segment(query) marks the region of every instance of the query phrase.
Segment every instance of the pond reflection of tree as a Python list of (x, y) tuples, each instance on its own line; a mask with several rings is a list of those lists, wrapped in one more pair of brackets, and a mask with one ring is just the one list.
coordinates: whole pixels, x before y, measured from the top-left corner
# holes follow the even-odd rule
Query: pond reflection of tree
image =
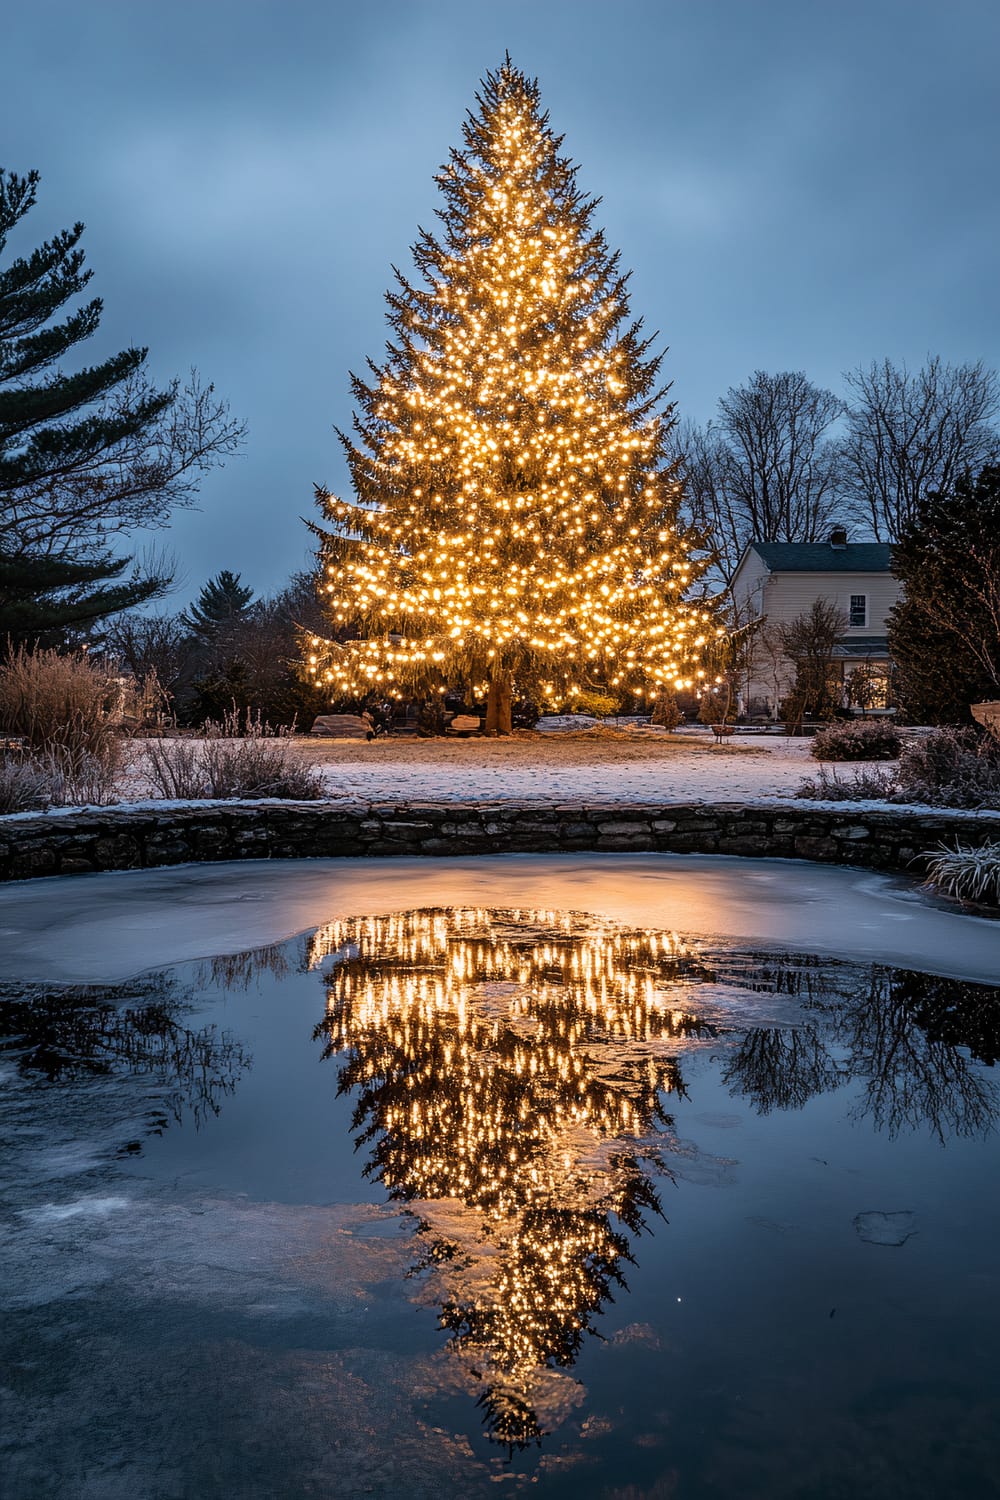
[[(327, 1016), (317, 1029), (326, 1056), (343, 1055), (338, 1089), (355, 1092), (356, 1144), (371, 1147), (367, 1170), (416, 1215), (441, 1319), (479, 1387), (488, 1435), (512, 1449), (536, 1441), (553, 1422), (566, 1395), (552, 1369), (572, 1365), (631, 1256), (629, 1239), (660, 1206), (653, 1179), (664, 1168), (657, 1152), (673, 1128), (660, 1096), (686, 1094), (678, 1060), (685, 1049), (707, 1039), (733, 1053), (723, 1073), (731, 1088), (761, 1110), (800, 1108), (810, 1097), (862, 1078), (861, 1113), (884, 1130), (926, 1122), (939, 1135), (989, 1130), (998, 1109), (994, 1092), (962, 1051), (992, 1062), (1000, 1029), (997, 991), (927, 976), (770, 955), (715, 955), (712, 965), (674, 934), (624, 931), (588, 917), (537, 911), (434, 910), (334, 923), (315, 934), (309, 961), (326, 964)], [(798, 1025), (723, 1032), (696, 1012), (718, 1014), (719, 984), (729, 991), (737, 1028), (740, 990), (789, 996), (797, 1003)]]
[(234, 1091), (242, 1074), (252, 1066), (252, 1056), (232, 1037), (213, 1026), (191, 1029), (183, 1021), (190, 1007), (183, 995), (177, 995), (174, 977), (168, 972), (116, 987), (18, 990), (15, 994), (0, 989), (0, 1051), (14, 1058), (21, 1075), (42, 1074), (49, 1082), (70, 1082), (87, 1076), (148, 1075), (164, 1086), (163, 1104), (168, 1116), (156, 1115), (152, 1128), (155, 1134), (167, 1124), (169, 1114), (179, 1123), (187, 1112), (198, 1126), (220, 1110), (222, 1099)]
[(673, 1126), (661, 1096), (684, 1092), (676, 1055), (686, 1044), (717, 1035), (686, 1008), (689, 986), (707, 974), (693, 952), (671, 934), (619, 931), (590, 918), (544, 912), (423, 911), (333, 924), (316, 936), (313, 958), (337, 955), (327, 974), (326, 1056), (346, 1052), (338, 1088), (357, 1091), (353, 1128), (372, 1151), (366, 1170), (413, 1210), (426, 1243), (421, 1266), (433, 1266), (441, 1319), (482, 1384), (480, 1398), (489, 1435), (514, 1449), (539, 1438), (561, 1392), (545, 1371), (571, 1365), (631, 1256), (628, 1235), (641, 1232), (645, 1213), (661, 1211), (652, 1176), (659, 1169), (656, 1140)]
[(301, 972), (307, 967), (308, 941), (303, 938), (296, 938), (286, 942), (264, 945), (254, 949), (213, 957), (200, 964), (197, 971), (197, 982), (223, 989), (230, 993), (248, 990), (257, 984), (265, 974), (280, 981), (295, 973)]
[(751, 977), (746, 956), (736, 965), (719, 962), (718, 977), (735, 977), (758, 992), (793, 993), (803, 1004), (805, 1022), (796, 1026), (749, 1029), (723, 1069), (723, 1078), (735, 1096), (749, 1098), (760, 1113), (801, 1108), (809, 1099), (854, 1081), (863, 1085), (850, 1114), (893, 1136), (905, 1129), (926, 1128), (943, 1143), (950, 1136), (970, 1137), (986, 1134), (994, 1127), (1000, 1107), (996, 1085), (974, 1063), (995, 1065), (1000, 1047), (1000, 992), (994, 987), (876, 966), (868, 969), (823, 964), (821, 960), (758, 960)]

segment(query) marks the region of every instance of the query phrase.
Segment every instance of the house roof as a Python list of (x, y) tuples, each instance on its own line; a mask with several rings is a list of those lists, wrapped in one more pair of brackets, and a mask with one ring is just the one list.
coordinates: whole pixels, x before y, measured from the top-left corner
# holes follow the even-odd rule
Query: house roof
[(846, 636), (840, 637), (834, 646), (832, 654), (835, 658), (888, 658), (889, 654), (887, 636), (860, 636), (856, 637)]
[(750, 544), (771, 572), (844, 572), (891, 573), (891, 550), (889, 544), (873, 542), (849, 543), (834, 548), (828, 541), (811, 543), (779, 543), (755, 541)]

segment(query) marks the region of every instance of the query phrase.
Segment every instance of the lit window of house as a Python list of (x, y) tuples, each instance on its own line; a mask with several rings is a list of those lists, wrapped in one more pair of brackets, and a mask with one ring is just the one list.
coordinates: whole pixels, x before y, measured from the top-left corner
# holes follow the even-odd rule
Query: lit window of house
[(867, 594), (850, 594), (849, 627), (866, 627), (868, 622), (867, 599)]

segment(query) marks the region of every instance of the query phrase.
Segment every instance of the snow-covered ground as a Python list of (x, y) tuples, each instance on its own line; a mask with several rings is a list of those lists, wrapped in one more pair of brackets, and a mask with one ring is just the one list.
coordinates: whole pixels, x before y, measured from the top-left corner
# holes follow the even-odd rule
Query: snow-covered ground
[[(654, 733), (598, 730), (593, 732), (535, 734), (522, 731), (507, 739), (455, 739), (383, 738), (370, 743), (297, 736), (290, 743), (295, 754), (319, 770), (326, 799), (352, 805), (469, 802), (562, 805), (759, 802), (799, 798), (804, 780), (817, 777), (822, 767), (810, 754), (810, 739), (738, 732), (720, 745), (706, 732)], [(134, 741), (128, 767), (121, 778), (116, 806), (147, 810), (165, 800), (149, 776), (142, 741)], [(826, 767), (829, 773), (847, 782), (863, 770), (892, 771), (891, 762), (860, 762)], [(863, 811), (887, 807), (882, 800), (842, 801), (812, 801), (816, 808)], [(948, 810), (951, 817), (996, 820), (1000, 831), (1000, 812)], [(75, 806), (50, 808), (47, 817), (67, 816), (81, 810)], [(185, 798), (172, 806), (218, 806), (216, 802)], [(4, 822), (35, 818), (35, 812), (8, 814)], [(922, 811), (940, 811), (925, 804), (907, 804)]]
[(381, 739), (370, 743), (299, 739), (294, 743), (303, 756), (321, 767), (329, 794), (373, 801), (442, 800), (534, 801), (545, 803), (612, 801), (737, 801), (751, 798), (795, 795), (803, 779), (818, 772), (818, 763), (809, 756), (809, 740), (737, 734), (720, 747), (706, 734), (664, 735), (583, 733), (571, 735), (523, 735), (504, 740), (458, 740)]

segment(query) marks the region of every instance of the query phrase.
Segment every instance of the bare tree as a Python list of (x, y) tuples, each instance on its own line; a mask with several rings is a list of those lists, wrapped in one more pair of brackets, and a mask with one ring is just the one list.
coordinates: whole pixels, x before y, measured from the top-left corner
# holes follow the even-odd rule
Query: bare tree
[[(67, 457), (59, 450), (48, 462), (37, 461), (29, 477), (18, 477), (5, 487), (0, 508), (0, 545), (9, 555), (62, 554), (68, 549), (84, 557), (103, 550), (116, 534), (166, 526), (172, 509), (193, 505), (202, 474), (239, 449), (246, 431), (243, 422), (231, 416), (227, 404), (192, 371), (186, 385), (173, 380), (165, 391), (156, 391), (140, 369), (123, 379), (98, 408), (93, 425), (104, 424), (90, 446)], [(144, 412), (157, 398), (163, 402), (163, 411), (143, 426), (136, 414)], [(103, 437), (105, 427), (114, 435)]]
[(847, 617), (832, 600), (817, 598), (808, 611), (777, 627), (782, 649), (786, 657), (795, 665), (796, 675), (794, 687), (790, 696), (787, 717), (795, 730), (799, 727), (804, 716), (809, 714), (819, 718), (833, 718), (839, 706), (839, 684), (835, 681), (834, 647), (848, 625)]
[(678, 428), (678, 441), (685, 475), (684, 506), (687, 519), (703, 539), (714, 560), (715, 567), (727, 586), (731, 581), (747, 543), (749, 532), (746, 518), (733, 501), (729, 474), (734, 458), (719, 428), (712, 421), (703, 427), (688, 419)]
[(104, 650), (117, 659), (138, 682), (154, 675), (169, 699), (173, 700), (184, 682), (193, 674), (194, 650), (189, 636), (178, 615), (127, 612), (110, 621), (104, 631)]
[(788, 660), (783, 647), (779, 625), (765, 622), (754, 638), (754, 655), (751, 665), (753, 674), (759, 676), (767, 686), (768, 711), (775, 719), (778, 715), (781, 702), (787, 690)]
[(918, 501), (930, 491), (948, 492), (964, 471), (975, 471), (1000, 457), (1000, 382), (996, 372), (980, 361), (954, 366), (934, 356), (915, 374), (887, 359), (844, 375), (850, 393), (844, 457), (847, 480), (854, 502), (879, 540), (895, 541), (912, 518)]
[(807, 542), (824, 539), (833, 523), (843, 518), (844, 494), (841, 446), (832, 430), (844, 413), (844, 403), (834, 393), (811, 384), (802, 372), (756, 372), (746, 385), (731, 388), (720, 400), (718, 420), (701, 430), (690, 424), (681, 431), (689, 512), (694, 523), (701, 528), (716, 551), (719, 569), (728, 584), (749, 540)]
[(748, 520), (752, 535), (760, 540), (809, 542), (823, 538), (841, 507), (840, 445), (830, 435), (830, 428), (843, 415), (844, 403), (834, 393), (812, 385), (801, 371), (770, 374), (758, 370), (746, 386), (731, 388), (719, 402), (720, 426), (735, 462), (726, 476), (733, 500)]

